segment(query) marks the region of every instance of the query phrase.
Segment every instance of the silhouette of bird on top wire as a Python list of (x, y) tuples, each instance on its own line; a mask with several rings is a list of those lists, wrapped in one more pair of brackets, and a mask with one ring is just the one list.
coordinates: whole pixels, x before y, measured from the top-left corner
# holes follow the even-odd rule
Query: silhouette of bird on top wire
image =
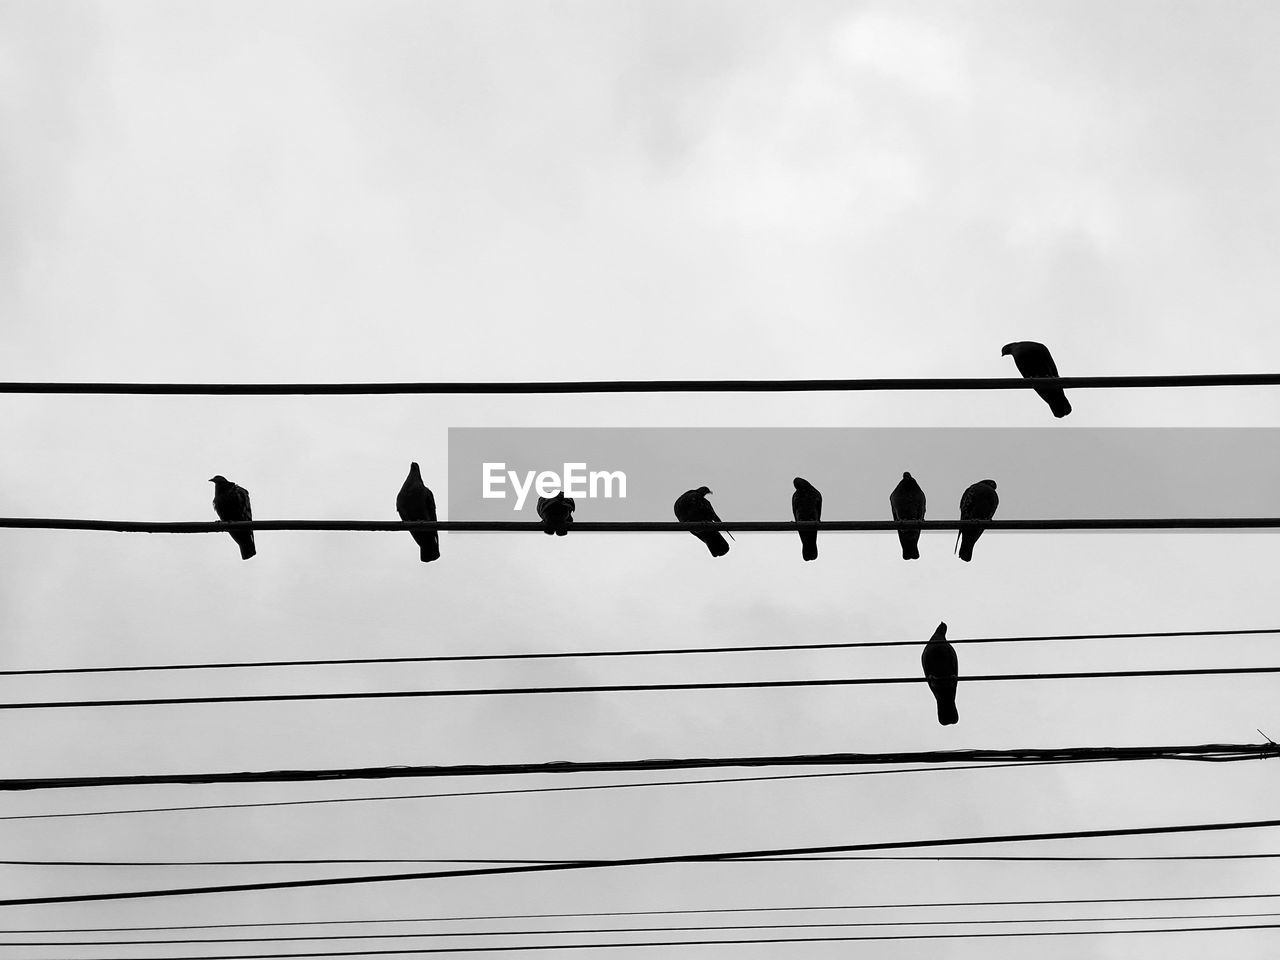
[[(409, 472), (396, 498), (397, 513), (403, 521), (437, 521), (436, 505), (432, 492), (425, 485), (422, 479), (418, 463), (411, 462)], [(440, 558), (438, 530), (412, 530), (411, 535), (420, 548), (420, 558), (422, 562), (430, 562)]]
[[(703, 485), (702, 487), (684, 492), (674, 503), (674, 513), (679, 522), (721, 522), (715, 510), (706, 498), (712, 491)], [(729, 546), (721, 532), (717, 530), (691, 531), (693, 535), (704, 543), (713, 557), (719, 557), (729, 553)]]
[(553, 497), (539, 497), (537, 503), (537, 514), (543, 522), (545, 534), (551, 535), (566, 536), (568, 531), (568, 525), (573, 519), (572, 515), (575, 509), (575, 502), (573, 498), (566, 498), (562, 490)]
[(921, 662), (928, 685), (936, 700), (938, 721), (942, 725), (951, 725), (959, 721), (955, 700), (958, 680), (958, 659), (954, 648), (946, 639), (947, 623), (941, 622), (922, 651)]
[[(252, 521), (252, 514), (250, 500), (247, 490), (218, 474), (209, 479), (216, 486), (212, 503), (218, 518), (225, 522)], [(242, 560), (247, 560), (256, 555), (253, 529), (228, 531), (230, 536), (239, 546)]]
[[(901, 480), (889, 496), (893, 520), (897, 521), (916, 520), (924, 520), (926, 500), (923, 490), (909, 472), (904, 472)], [(921, 531), (919, 529), (909, 530), (899, 529), (898, 534), (904, 560), (919, 559), (918, 543)]]
[[(1060, 377), (1056, 365), (1048, 349), (1044, 344), (1033, 341), (1019, 341), (1006, 344), (1002, 349), (1002, 356), (1009, 355), (1013, 357), (1016, 367), (1024, 378), (1029, 379), (1044, 377)], [(1055, 387), (1035, 387), (1035, 391), (1048, 405), (1056, 418), (1064, 418), (1073, 410), (1062, 389)]]
[[(797, 477), (793, 479), (794, 492), (791, 500), (793, 517), (797, 521), (821, 521), (822, 495), (813, 485), (803, 478)], [(806, 561), (814, 560), (818, 557), (817, 538), (817, 530), (798, 531), (802, 546), (802, 558)]]
[(972, 525), (960, 528), (957, 537), (958, 554), (961, 560), (968, 562), (972, 559), (973, 548), (983, 531), (984, 525), (978, 521), (991, 520), (998, 506), (999, 500), (994, 480), (986, 479), (971, 485), (965, 490), (960, 502), (960, 520), (965, 521), (973, 521)]

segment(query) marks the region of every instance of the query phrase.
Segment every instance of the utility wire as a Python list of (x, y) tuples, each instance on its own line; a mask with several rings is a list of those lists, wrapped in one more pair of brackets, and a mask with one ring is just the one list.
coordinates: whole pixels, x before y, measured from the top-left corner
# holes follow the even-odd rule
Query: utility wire
[[(369, 691), (170, 697), (119, 699), (0, 702), (0, 710), (17, 710), (181, 705), (350, 700), (405, 699), (560, 694), (759, 689), (914, 684), (925, 683), (925, 676), (874, 677), (674, 683), (572, 685), (529, 687), (455, 688), (424, 690)], [(1250, 667), (1159, 669), (1128, 671), (1086, 671), (974, 675), (961, 678), (965, 684), (1002, 681), (1101, 679), (1275, 674), (1280, 672), (1280, 666), (1254, 666)]]
[(172, 784), (256, 783), (310, 782), (367, 779), (603, 773), (731, 767), (985, 763), (990, 764), (1015, 764), (1025, 762), (1129, 761), (1167, 759), (1217, 762), (1280, 757), (1276, 743), (1261, 744), (1215, 744), (1187, 746), (1089, 747), (988, 749), (871, 753), (846, 753), (605, 761), (558, 761), (538, 763), (465, 764), (254, 771), (0, 779), (0, 791), (8, 791)]
[(723, 862), (732, 860), (815, 854), (925, 848), (929, 847), (1147, 835), (1161, 835), (1280, 827), (1280, 819), (1170, 825), (1165, 826), (941, 838), (723, 852), (599, 860), (583, 860), (564, 863), (479, 867), (456, 870), (334, 877), (248, 883), (2, 899), (0, 907), (131, 900), (272, 890), (338, 886), (405, 881), (588, 870), (621, 867)]
[[(719, 654), (732, 653), (922, 646), (922, 640), (900, 640), (748, 645), (712, 647), (650, 648), (613, 650), (530, 652), (420, 656), (224, 662), (17, 669), (0, 670), (0, 676), (17, 676), (259, 668), (309, 666), (504, 661)], [(1217, 638), (1229, 636), (1270, 635), (1280, 634), (1280, 628), (1162, 631), (964, 638), (948, 638), (951, 644), (983, 644), (1166, 638)]]
[(249, 395), (506, 394), (647, 393), (736, 392), (818, 392), (974, 390), (1145, 388), (1236, 386), (1268, 386), (1280, 384), (1280, 373), (1227, 374), (1013, 378), (911, 378), (650, 380), (334, 383), (223, 383), (1, 382), (0, 394), (32, 394), (199, 395), (208, 396)]
[[(988, 531), (1106, 530), (1271, 529), (1280, 527), (1280, 517), (1192, 517), (1144, 518), (995, 519), (979, 521), (949, 520), (722, 521), (718, 522), (642, 521), (574, 521), (572, 533), (656, 533), (721, 531), (730, 532), (790, 532), (816, 530), (822, 532), (888, 532), (900, 530), (953, 531), (978, 527)], [(184, 534), (221, 533), (244, 530), (265, 531), (349, 531), (401, 533), (419, 531), (546, 533), (541, 521), (448, 521), (318, 520), (185, 521), (175, 522), (56, 518), (2, 517), (0, 528)]]

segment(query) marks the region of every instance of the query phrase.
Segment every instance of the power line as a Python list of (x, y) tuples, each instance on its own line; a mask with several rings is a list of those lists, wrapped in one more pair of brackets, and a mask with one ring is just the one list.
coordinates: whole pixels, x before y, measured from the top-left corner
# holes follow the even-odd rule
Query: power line
[(337, 383), (272, 383), (0, 382), (0, 394), (25, 394), (198, 395), (205, 396), (288, 395), (485, 394), (668, 393), (715, 392), (830, 392), (975, 390), (1145, 388), (1240, 386), (1270, 386), (1280, 384), (1280, 373), (1225, 374), (1016, 378), (926, 378), (637, 380)]
[[(330, 659), (221, 662), (20, 669), (0, 670), (0, 676), (50, 675), (287, 667), (304, 666), (352, 665), (532, 660), (537, 659), (571, 659), (712, 654), (922, 646), (923, 640), (900, 640), (748, 645), (712, 647), (650, 648), (611, 650), (532, 652), (394, 657), (340, 658)], [(1280, 634), (1280, 628), (1161, 631), (963, 638), (948, 638), (953, 645), (1073, 641), (1111, 639), (1194, 638)]]
[[(0, 528), (183, 534), (224, 533), (241, 530), (268, 531), (375, 532), (401, 533), (415, 531), (545, 533), (543, 523), (526, 521), (447, 521), (319, 520), (189, 521), (176, 522), (54, 518), (5, 517), (0, 518)], [(978, 525), (975, 521), (949, 519), (912, 521), (880, 520), (685, 522), (672, 521), (574, 521), (572, 533), (657, 533), (718, 531), (735, 532), (790, 532), (816, 530), (823, 532), (886, 532), (909, 530), (952, 532)], [(986, 531), (1062, 531), (1238, 529), (1280, 529), (1280, 517), (1174, 517), (1170, 518), (1092, 518), (983, 520), (980, 525)]]
[(10, 791), (174, 784), (270, 783), (379, 779), (602, 773), (733, 767), (927, 764), (975, 763), (986, 764), (1018, 764), (1028, 761), (1059, 763), (1087, 761), (1128, 761), (1165, 759), (1222, 762), (1277, 757), (1277, 746), (1270, 742), (1263, 744), (1220, 744), (1173, 746), (1093, 747), (985, 749), (871, 753), (842, 753), (706, 758), (667, 758), (612, 761), (558, 761), (538, 763), (520, 763), (395, 766), (232, 772), (191, 772), (187, 773), (0, 779), (0, 791)]
[(927, 847), (1147, 835), (1159, 835), (1280, 827), (1280, 820), (1269, 820), (1170, 825), (1166, 826), (942, 838), (692, 854), (488, 867), (392, 874), (364, 875), (263, 882), (6, 899), (0, 900), (0, 907), (147, 899), (185, 896), (422, 880), (586, 870), (623, 867), (722, 862), (743, 859), (880, 850), (917, 849)]
[[(498, 687), (421, 690), (323, 692), (317, 693), (259, 694), (118, 699), (0, 702), (0, 710), (16, 710), (249, 703), (390, 699), (404, 699), (596, 693), (661, 692), (704, 690), (777, 689), (787, 688), (917, 684), (925, 682), (925, 676), (875, 677), (673, 683), (569, 685), (531, 687)], [(1247, 667), (1160, 669), (1125, 671), (1081, 671), (1028, 674), (990, 674), (961, 677), (964, 684), (987, 682), (1242, 675), (1280, 674), (1280, 666), (1254, 666)]]

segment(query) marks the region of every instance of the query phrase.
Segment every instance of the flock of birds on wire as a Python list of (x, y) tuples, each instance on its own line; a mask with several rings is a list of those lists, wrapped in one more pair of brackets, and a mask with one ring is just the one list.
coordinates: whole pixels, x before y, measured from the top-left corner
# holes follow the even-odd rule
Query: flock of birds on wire
[[(955, 701), (958, 673), (957, 653), (946, 639), (946, 624), (941, 622), (922, 652), (922, 667), (937, 704), (939, 724), (947, 725), (959, 722)], [(967, 487), (960, 501), (960, 520), (973, 524), (958, 531), (956, 552), (962, 561), (971, 561), (973, 549), (983, 530), (982, 522), (992, 520), (999, 503), (995, 480), (984, 479)], [(418, 463), (414, 462), (397, 496), (396, 509), (402, 521), (437, 521), (435, 497), (423, 481)], [(219, 519), (227, 523), (253, 520), (248, 490), (218, 474), (209, 481), (216, 485), (212, 504)], [(1046, 346), (1034, 341), (1021, 341), (1004, 345), (1002, 355), (1011, 355), (1023, 378), (1058, 377), (1058, 370)], [(922, 521), (925, 516), (926, 499), (923, 490), (908, 471), (888, 497), (894, 521)], [(547, 535), (566, 536), (576, 503), (561, 492), (551, 497), (539, 497), (536, 510)], [(720, 519), (707, 497), (712, 491), (704, 486), (681, 493), (673, 505), (677, 521), (691, 523), (720, 523)], [(814, 485), (799, 476), (793, 480), (792, 515), (797, 522), (821, 521), (822, 495)], [(439, 534), (433, 530), (409, 532), (419, 547), (422, 563), (440, 559)], [(1061, 388), (1046, 387), (1034, 389), (1058, 419), (1067, 416), (1072, 409)], [(729, 546), (720, 530), (690, 531), (706, 545), (713, 558), (729, 553)], [(904, 560), (919, 559), (919, 530), (898, 530)], [(228, 531), (246, 561), (256, 555), (253, 529)], [(802, 559), (808, 562), (817, 558), (817, 530), (801, 530)]]

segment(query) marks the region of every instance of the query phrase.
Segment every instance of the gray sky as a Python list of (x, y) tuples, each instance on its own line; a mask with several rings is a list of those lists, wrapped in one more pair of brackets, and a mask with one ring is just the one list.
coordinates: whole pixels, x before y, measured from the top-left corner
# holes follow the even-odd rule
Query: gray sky
[[(1045, 340), (1066, 376), (1275, 370), (1280, 173), (1280, 10), (1258, 3), (311, 3), (0, 3), (0, 372), (5, 380), (368, 380), (1011, 375), (1006, 340)], [(986, 536), (968, 565), (954, 561), (946, 535), (925, 535), (919, 563), (902, 564), (891, 535), (824, 537), (820, 562), (802, 565), (793, 537), (743, 536), (720, 562), (686, 536), (443, 537), (443, 560), (425, 567), (406, 535), (259, 533), (259, 557), (242, 564), (228, 538), (5, 531), (0, 540), (0, 647), (6, 667), (926, 638), (943, 618), (955, 636), (1275, 626), (1271, 535)], [(980, 747), (1239, 742), (1278, 731), (1273, 679), (1261, 678), (960, 685), (960, 725), (940, 728), (924, 687), (7, 712), (0, 752), (6, 776)], [(1055, 423), (1031, 393), (589, 397), (177, 398), (3, 397), (0, 515), (212, 520), (208, 477), (219, 472), (249, 488), (258, 518), (389, 518), (409, 460), (418, 460), (445, 510), (448, 426), (1276, 426), (1275, 390), (1076, 391), (1069, 423)], [(942, 774), (0, 823), (6, 858), (45, 859), (316, 857), (607, 857), (976, 834), (1273, 817), (1271, 765), (1164, 764)], [(0, 928), (974, 899), (1280, 892), (1274, 861), (1162, 864), (805, 864), (691, 866), (0, 911)], [(5, 679), (8, 699), (903, 674), (919, 670), (915, 647), (827, 654), (54, 678)], [(966, 673), (1269, 664), (1270, 639), (960, 647)], [(454, 784), (120, 789), (7, 796), (0, 815), (178, 804), (431, 792)], [(1201, 957), (1208, 946), (1251, 958), (1275, 952), (1269, 931), (1193, 937), (935, 942), (936, 957)], [(315, 875), (321, 868), (0, 868), (2, 897)], [(1015, 851), (1126, 854), (1280, 849), (1264, 832)], [(752, 957), (847, 957), (847, 944), (737, 948)], [(925, 946), (864, 944), (866, 957), (918, 957)], [(931, 516), (951, 516), (959, 491), (931, 493)], [(1221, 497), (1248, 482), (1223, 463)]]

